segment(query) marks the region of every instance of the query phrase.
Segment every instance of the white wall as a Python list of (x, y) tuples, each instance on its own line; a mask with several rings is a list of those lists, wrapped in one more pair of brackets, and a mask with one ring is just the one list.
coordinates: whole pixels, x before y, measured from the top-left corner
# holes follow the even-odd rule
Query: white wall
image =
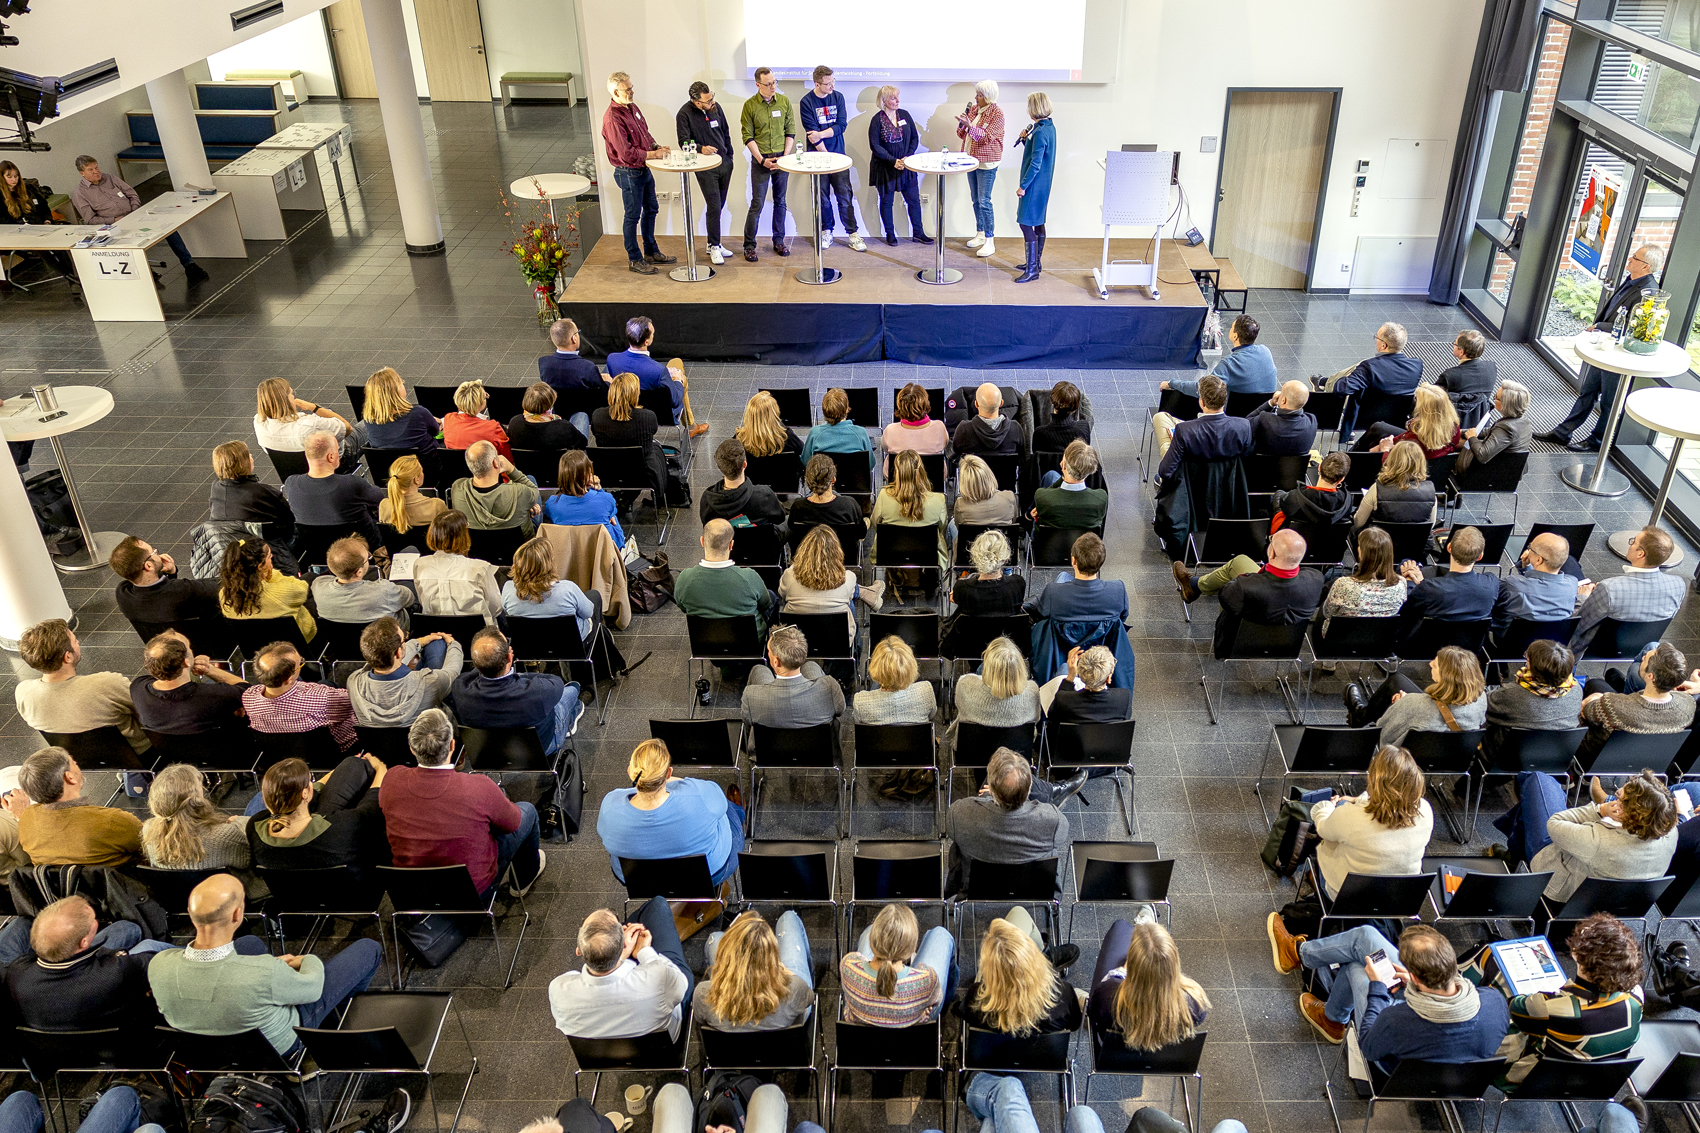
[[(139, 87), (133, 90), (116, 93), (74, 115), (54, 120), (35, 129), (36, 136), (50, 145), (51, 151), (44, 153), (13, 153), (8, 155), (23, 171), (25, 176), (37, 178), (59, 192), (70, 193), (81, 178), (75, 169), (75, 157), (84, 154), (95, 157), (105, 171), (118, 172), (116, 154), (130, 145), (125, 111), (151, 109), (146, 89)], [(78, 222), (74, 216), (67, 219)]]
[[(479, 0), (480, 15), (493, 96), (500, 96), (499, 75), (514, 71), (564, 71), (574, 73), (574, 97), (582, 97), (585, 90), (576, 23), (572, 6), (566, 3), (536, 4), (523, 0)], [(515, 97), (561, 98), (565, 94), (560, 88), (515, 87)]]
[(207, 61), (214, 77), (221, 80), (229, 70), (265, 70), (284, 69), (301, 70), (305, 79), (306, 91), (296, 93), (335, 99), (337, 92), (335, 70), (322, 15), (315, 12), (209, 57)]
[[(1220, 153), (1200, 154), (1200, 138), (1222, 135), (1227, 87), (1340, 87), (1343, 91), (1312, 283), (1317, 288), (1345, 288), (1358, 237), (1434, 235), (1444, 198), (1384, 199), (1373, 188), (1390, 139), (1455, 138), (1484, 0), (1217, 0), (1203, 22), (1194, 0), (1126, 0), (1118, 81), (1102, 85), (1049, 85), (1061, 151), (1046, 225), (1051, 236), (1101, 237), (1102, 175), (1095, 161), (1124, 143), (1145, 142), (1181, 151), (1181, 176), (1195, 224), (1208, 236)], [(640, 106), (659, 142), (674, 144), (673, 117), (693, 80), (707, 81), (733, 112), (754, 92), (743, 54), (742, 0), (578, 0), (592, 113), (598, 121), (608, 101), (604, 80), (614, 69), (631, 73)], [(903, 87), (903, 102), (923, 124), (923, 145), (955, 148), (953, 117), (972, 96), (971, 84), (910, 84)], [(849, 146), (861, 212), (878, 226), (876, 194), (865, 185), (868, 116), (875, 110), (875, 86), (850, 83), (840, 87), (851, 107)], [(1015, 237), (1014, 205), (1021, 151), (1008, 145), (994, 196), (999, 236)], [(974, 231), (965, 186), (947, 191), (947, 234), (966, 235)], [(618, 231), (622, 204), (599, 143), (604, 229)], [(1026, 120), (1024, 103), (1033, 85), (1006, 83), (1000, 93), (1013, 137)], [(1355, 162), (1370, 160), (1372, 181), (1357, 218), (1349, 216)], [(731, 210), (734, 238), (743, 226), (747, 177), (740, 157)], [(664, 202), (665, 231), (681, 232), (678, 200)], [(792, 185), (793, 228), (809, 201), (805, 189)], [(972, 37), (940, 48), (972, 58)], [(808, 85), (786, 82), (781, 87), (796, 103)], [(656, 187), (677, 193), (676, 179), (668, 174)], [(830, 36), (823, 40), (822, 62), (831, 62)], [(1018, 34), (1020, 29), (983, 29), (983, 34)], [(897, 225), (904, 230), (903, 205), (897, 204)]]

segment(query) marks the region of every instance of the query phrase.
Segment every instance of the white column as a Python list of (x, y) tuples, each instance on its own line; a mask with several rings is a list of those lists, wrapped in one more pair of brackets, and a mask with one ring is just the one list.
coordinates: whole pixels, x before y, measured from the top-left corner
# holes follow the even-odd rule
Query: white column
[(362, 8), (385, 133), (402, 217), (407, 251), (415, 255), (442, 254), (445, 248), (432, 179), (400, 0), (362, 0)]
[(190, 186), (210, 189), (214, 187), (211, 173), (198, 127), (186, 77), (182, 70), (176, 70), (146, 83), (146, 88), (167, 165), (174, 187), (180, 191), (187, 191)]
[(0, 648), (15, 651), (22, 633), (32, 625), (57, 617), (69, 621), (72, 615), (58, 576), (42, 540), (17, 467), (9, 454), (0, 463), (0, 528), (11, 534), (0, 542)]

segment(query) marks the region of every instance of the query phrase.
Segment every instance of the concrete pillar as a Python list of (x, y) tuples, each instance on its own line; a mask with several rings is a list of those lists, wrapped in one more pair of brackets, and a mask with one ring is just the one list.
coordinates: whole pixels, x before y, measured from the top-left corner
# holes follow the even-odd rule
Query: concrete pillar
[(186, 191), (192, 186), (208, 189), (215, 187), (195, 117), (195, 111), (184, 72), (178, 69), (145, 84), (172, 183), (177, 190)]
[(430, 167), (400, 0), (362, 0), (362, 9), (380, 107), (402, 217), (407, 251), (414, 255), (441, 255), (445, 249)]
[(37, 531), (37, 524), (17, 468), (9, 453), (0, 463), (0, 527), (12, 536), (0, 540), (0, 648), (15, 651), (22, 633), (32, 625), (55, 617), (71, 621), (72, 613), (60, 583), (59, 576)]

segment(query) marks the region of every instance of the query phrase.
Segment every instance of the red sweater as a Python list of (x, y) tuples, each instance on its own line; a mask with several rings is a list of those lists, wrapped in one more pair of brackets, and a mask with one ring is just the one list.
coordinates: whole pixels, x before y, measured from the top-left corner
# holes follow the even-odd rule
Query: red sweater
[(463, 451), (482, 439), (495, 443), (500, 455), (511, 460), (512, 454), (509, 438), (502, 426), (493, 420), (469, 415), (457, 410), (442, 418), (444, 448)]
[(496, 881), (497, 859), (495, 836), (517, 831), (523, 818), (519, 810), (492, 780), (483, 775), (436, 769), (393, 767), (386, 774), (378, 794), (395, 866), (415, 868), (466, 863), (474, 886), (481, 892)]

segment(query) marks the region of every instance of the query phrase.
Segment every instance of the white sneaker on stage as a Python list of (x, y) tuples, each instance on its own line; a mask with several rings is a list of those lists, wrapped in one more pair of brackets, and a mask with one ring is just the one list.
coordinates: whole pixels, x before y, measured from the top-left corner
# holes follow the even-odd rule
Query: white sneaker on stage
[(833, 240), (831, 233), (823, 232), (821, 236), (821, 248), (824, 249), (832, 246)]
[(974, 237), (968, 240), (965, 245), (969, 248), (978, 248), (986, 243), (986, 237), (984, 233), (977, 231)]
[(850, 234), (848, 245), (852, 251), (861, 252), (865, 252), (867, 249), (865, 242), (859, 234)]
[(995, 252), (994, 240), (988, 236), (983, 240), (976, 253), (977, 257), (984, 258), (992, 256)]
[(711, 261), (713, 265), (718, 266), (724, 264), (725, 257), (721, 250), (718, 246), (710, 246), (709, 251)]
[(725, 259), (730, 259), (734, 258), (732, 253), (726, 249), (721, 245), (713, 245), (710, 252), (717, 252)]

